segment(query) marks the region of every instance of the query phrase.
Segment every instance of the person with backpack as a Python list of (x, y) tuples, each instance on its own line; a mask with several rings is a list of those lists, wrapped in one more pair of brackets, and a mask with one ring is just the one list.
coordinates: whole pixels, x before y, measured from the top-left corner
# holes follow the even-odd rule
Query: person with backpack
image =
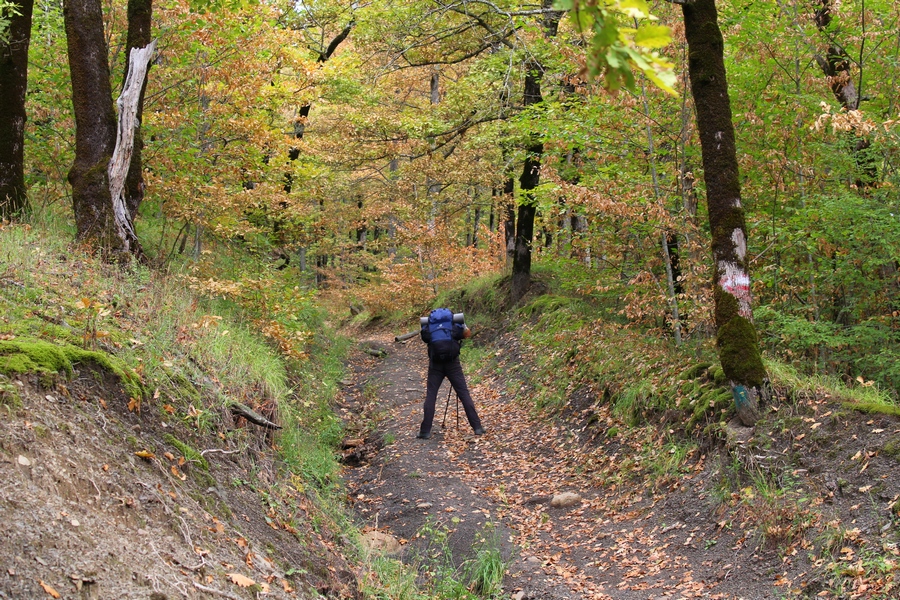
[(429, 365), (427, 377), (427, 387), (424, 408), (424, 417), (416, 438), (430, 439), (438, 392), (444, 379), (448, 379), (463, 405), (467, 419), (475, 434), (480, 435), (485, 433), (468, 389), (459, 358), (462, 340), (471, 337), (471, 330), (465, 325), (463, 313), (454, 314), (448, 308), (439, 308), (432, 311), (429, 316), (421, 318), (421, 339), (428, 344)]

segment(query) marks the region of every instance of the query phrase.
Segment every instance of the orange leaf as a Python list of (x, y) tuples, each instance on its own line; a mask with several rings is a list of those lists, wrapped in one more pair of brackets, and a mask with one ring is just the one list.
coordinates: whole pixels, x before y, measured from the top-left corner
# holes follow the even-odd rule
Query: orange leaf
[(173, 414), (177, 411), (176, 410), (173, 406), (169, 404), (165, 404), (162, 409), (169, 414)]
[(228, 576), (232, 582), (241, 587), (249, 587), (256, 584), (255, 582), (247, 577), (242, 575), (238, 573), (229, 573)]
[(56, 599), (58, 599), (62, 596), (52, 587), (41, 580), (39, 584), (47, 594), (51, 596)]
[(135, 456), (136, 455), (147, 460), (149, 460), (155, 458), (155, 456), (153, 453), (146, 450), (143, 450), (135, 452)]
[(175, 460), (175, 456), (170, 452), (165, 452), (164, 455), (168, 460), (173, 461)]

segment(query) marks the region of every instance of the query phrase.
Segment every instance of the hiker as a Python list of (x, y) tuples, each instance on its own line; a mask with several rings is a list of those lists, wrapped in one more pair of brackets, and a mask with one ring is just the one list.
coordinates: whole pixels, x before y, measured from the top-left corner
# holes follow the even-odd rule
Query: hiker
[(481, 435), (485, 433), (470, 395), (462, 369), (459, 357), (462, 340), (471, 337), (471, 330), (465, 325), (463, 313), (454, 314), (447, 307), (432, 310), (429, 316), (421, 318), (421, 339), (428, 344), (429, 365), (427, 377), (427, 388), (424, 406), (424, 417), (416, 438), (425, 439), (430, 438), (438, 391), (444, 379), (448, 379), (463, 405), (469, 423), (476, 435)]

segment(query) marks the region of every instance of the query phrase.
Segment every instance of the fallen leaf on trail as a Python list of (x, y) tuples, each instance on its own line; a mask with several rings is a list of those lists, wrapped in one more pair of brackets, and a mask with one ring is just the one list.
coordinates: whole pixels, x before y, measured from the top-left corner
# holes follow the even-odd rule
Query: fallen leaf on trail
[(164, 453), (164, 455), (168, 460), (173, 461), (175, 460), (175, 456), (170, 452), (168, 452), (168, 451)]
[(176, 466), (172, 465), (170, 468), (173, 475), (183, 481), (186, 480), (186, 475), (180, 472)]
[(251, 579), (238, 573), (229, 573), (228, 576), (232, 582), (241, 587), (250, 587), (256, 583)]
[(281, 580), (282, 586), (284, 590), (284, 592), (289, 593), (291, 593), (295, 591), (294, 589), (287, 580)]
[(131, 398), (127, 406), (129, 412), (136, 412), (140, 413), (140, 400), (135, 398)]
[(107, 409), (107, 405), (106, 401), (102, 398), (100, 398), (98, 399), (100, 404), (103, 409)]
[(136, 455), (144, 459), (149, 460), (155, 458), (155, 454), (146, 450), (143, 450), (135, 452), (135, 456)]
[(32, 462), (32, 461), (23, 455), (18, 455), (17, 460), (18, 464), (22, 466), (31, 466)]
[(870, 490), (873, 486), (872, 485), (869, 485), (861, 487), (860, 486), (859, 491), (860, 493), (864, 493)]
[(173, 414), (177, 411), (176, 410), (173, 406), (169, 404), (165, 404), (162, 409), (169, 414)]
[(52, 587), (41, 580), (39, 584), (47, 594), (56, 599), (59, 599), (61, 596), (59, 592), (58, 592)]

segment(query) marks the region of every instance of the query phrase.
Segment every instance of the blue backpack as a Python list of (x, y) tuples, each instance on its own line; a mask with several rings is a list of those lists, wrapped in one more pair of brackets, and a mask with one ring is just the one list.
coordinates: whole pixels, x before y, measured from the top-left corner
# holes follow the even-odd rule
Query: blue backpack
[(458, 358), (460, 351), (460, 333), (455, 329), (462, 329), (462, 326), (455, 326), (453, 312), (446, 308), (440, 308), (432, 310), (427, 320), (427, 324), (423, 324), (422, 331), (422, 339), (429, 343), (429, 355), (434, 361), (445, 362)]

